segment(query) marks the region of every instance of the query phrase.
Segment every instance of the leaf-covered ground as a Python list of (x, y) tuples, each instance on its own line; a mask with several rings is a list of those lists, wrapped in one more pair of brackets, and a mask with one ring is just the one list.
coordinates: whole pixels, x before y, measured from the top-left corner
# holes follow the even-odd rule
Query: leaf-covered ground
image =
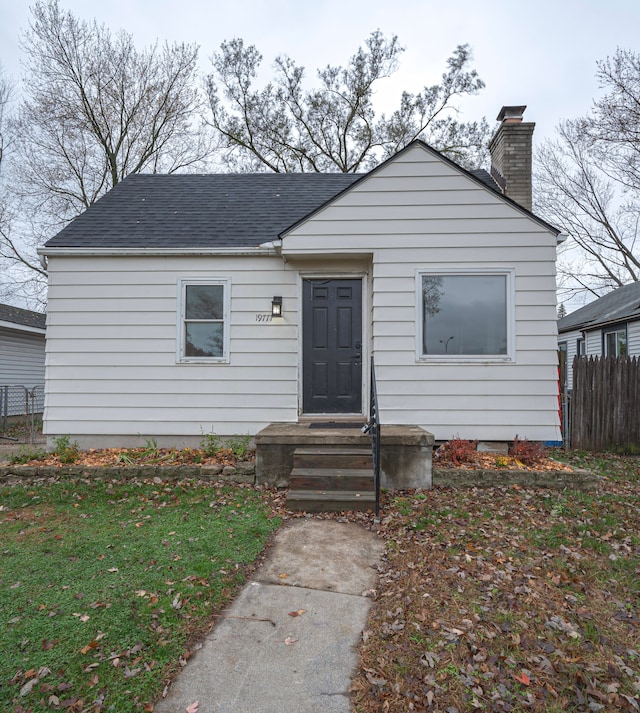
[(359, 713), (421, 711), (640, 711), (640, 479), (638, 458), (573, 456), (574, 464), (591, 469), (606, 477), (598, 491), (579, 492), (505, 488), (459, 490), (445, 489), (395, 494), (384, 502), (380, 533), (388, 545), (372, 614), (362, 640), (360, 669), (353, 683), (353, 706)]

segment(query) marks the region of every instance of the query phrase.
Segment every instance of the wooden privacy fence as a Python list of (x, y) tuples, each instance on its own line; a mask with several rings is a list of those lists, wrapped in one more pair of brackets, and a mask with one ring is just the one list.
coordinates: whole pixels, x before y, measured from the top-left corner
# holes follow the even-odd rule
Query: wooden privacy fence
[(599, 451), (609, 450), (634, 453), (640, 452), (640, 357), (575, 357), (573, 364), (573, 386), (571, 402), (571, 448)]

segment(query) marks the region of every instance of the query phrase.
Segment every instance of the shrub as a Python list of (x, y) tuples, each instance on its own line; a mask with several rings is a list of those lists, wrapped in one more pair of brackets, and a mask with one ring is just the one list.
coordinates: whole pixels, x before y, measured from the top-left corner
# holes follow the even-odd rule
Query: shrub
[(477, 455), (477, 441), (466, 440), (456, 437), (442, 444), (435, 452), (435, 458), (437, 462), (456, 465), (475, 462)]
[(208, 457), (213, 457), (222, 449), (222, 442), (219, 436), (213, 432), (210, 433), (203, 433), (203, 436), (200, 442), (200, 447), (204, 455)]
[(55, 445), (54, 452), (57, 456), (60, 462), (66, 464), (70, 464), (76, 462), (79, 458), (79, 444), (75, 441), (72, 443), (69, 436), (65, 435), (55, 439)]
[(226, 440), (225, 447), (231, 450), (231, 451), (236, 458), (241, 460), (247, 457), (247, 455), (250, 451), (250, 445), (251, 435), (245, 435), (243, 436), (234, 436)]
[(545, 449), (541, 443), (529, 441), (525, 438), (520, 440), (517, 434), (508, 453), (525, 465), (530, 466), (540, 462), (545, 456)]

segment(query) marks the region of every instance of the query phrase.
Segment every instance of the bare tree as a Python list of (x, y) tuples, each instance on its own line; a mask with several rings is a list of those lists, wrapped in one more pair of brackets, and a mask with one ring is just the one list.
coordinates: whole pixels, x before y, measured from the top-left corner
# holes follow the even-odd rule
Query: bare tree
[(427, 87), (418, 94), (403, 92), (398, 109), (389, 116), (375, 114), (373, 96), (376, 83), (395, 72), (402, 50), (395, 35), (388, 39), (378, 30), (372, 34), (351, 58), (346, 67), (329, 66), (317, 71), (318, 87), (310, 89), (304, 87), (305, 70), (286, 55), (276, 58), (274, 79), (259, 90), (253, 87), (263, 58), (254, 45), (246, 47), (240, 38), (225, 42), (212, 58), (214, 71), (207, 79), (213, 126), (224, 138), (227, 164), (237, 170), (356, 172), (368, 170), (416, 138), (422, 138), (455, 159), (476, 167), (485, 159), (490, 131), (487, 122), (463, 123), (457, 120), (456, 100), (462, 96), (476, 94), (485, 84), (469, 66), (471, 55), (468, 45), (459, 46), (449, 59), (440, 84)]
[(6, 144), (8, 140), (6, 133), (7, 127), (7, 122), (8, 108), (12, 93), (12, 88), (10, 82), (5, 76), (1, 64), (0, 67), (0, 172), (1, 170), (3, 157)]
[(15, 136), (20, 138), (11, 179), (13, 189), (22, 202), (21, 213), (27, 219), (21, 232), (32, 236), (27, 249), (20, 249), (18, 240), (4, 239), (0, 248), (5, 256), (38, 273), (41, 269), (32, 249), (89, 206), (131, 172), (170, 172), (199, 167), (211, 152), (211, 142), (197, 121), (203, 102), (196, 84), (197, 46), (183, 44), (156, 46), (140, 51), (135, 47), (131, 36), (122, 31), (114, 35), (104, 26), (83, 21), (62, 10), (57, 0), (38, 0), (32, 8), (32, 22), (22, 41), (26, 73), (23, 91), (25, 97), (15, 123)]
[(598, 76), (607, 93), (594, 103), (590, 116), (562, 122), (557, 129), (557, 139), (544, 142), (537, 152), (536, 188), (535, 195), (536, 210), (571, 237), (561, 251), (558, 269), (560, 294), (568, 297), (581, 291), (598, 296), (616, 287), (640, 279), (640, 236), (638, 231), (640, 220), (640, 56), (619, 50), (615, 57), (598, 64)]
[(586, 129), (598, 146), (599, 154), (604, 170), (626, 188), (640, 191), (640, 54), (619, 48), (614, 56), (598, 63), (597, 77), (601, 86), (606, 90), (604, 96), (594, 102), (593, 114), (587, 123)]
[[(10, 165), (15, 142), (12, 130), (11, 112), (14, 95), (14, 85), (4, 74), (0, 65), (0, 269), (0, 300), (12, 303), (28, 301), (40, 291), (34, 288), (33, 277), (42, 277), (39, 268), (36, 274), (24, 270), (24, 257), (13, 236), (17, 212), (14, 198), (10, 190)], [(8, 260), (9, 253), (14, 258)]]

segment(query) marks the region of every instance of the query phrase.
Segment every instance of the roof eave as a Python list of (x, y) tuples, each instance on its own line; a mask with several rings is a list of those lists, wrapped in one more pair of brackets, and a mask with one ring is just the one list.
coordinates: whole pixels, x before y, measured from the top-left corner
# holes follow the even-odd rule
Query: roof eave
[(38, 254), (46, 257), (57, 256), (151, 256), (205, 256), (212, 255), (216, 256), (279, 255), (278, 245), (274, 241), (255, 246), (233, 247), (174, 247), (170, 248), (162, 247), (132, 247), (128, 248), (114, 247), (97, 248), (81, 247), (42, 247), (37, 250)]
[(592, 320), (576, 324), (571, 326), (558, 329), (559, 334), (564, 334), (573, 331), (591, 331), (617, 324), (633, 321), (640, 321), (640, 313), (634, 313), (623, 316), (618, 316), (605, 320)]
[(45, 336), (46, 328), (43, 328), (25, 325), (3, 320), (0, 320), (0, 328), (12, 329), (12, 330), (31, 333)]

